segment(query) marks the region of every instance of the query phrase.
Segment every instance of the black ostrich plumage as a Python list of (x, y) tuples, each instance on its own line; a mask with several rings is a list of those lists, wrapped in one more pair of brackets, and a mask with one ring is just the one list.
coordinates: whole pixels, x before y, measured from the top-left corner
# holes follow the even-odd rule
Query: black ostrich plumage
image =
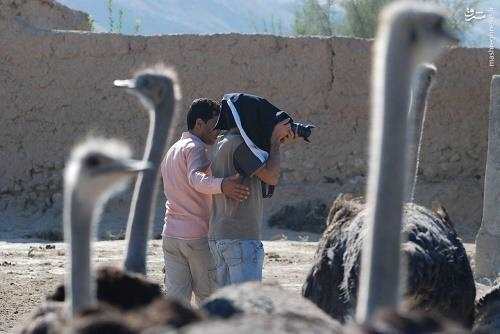
[[(407, 239), (402, 245), (402, 250), (407, 257), (408, 269), (407, 289), (404, 298), (404, 309), (410, 311), (415, 310), (436, 314), (455, 321), (470, 328), (474, 318), (474, 302), (476, 291), (472, 272), (466, 252), (444, 208), (440, 207), (432, 211), (416, 204), (404, 204), (403, 234)], [(323, 234), (316, 253), (315, 262), (302, 288), (302, 294), (315, 303), (326, 312), (343, 323), (353, 315), (356, 305), (362, 245), (366, 230), (366, 212), (363, 199), (341, 194), (334, 202), (327, 219), (327, 227)]]
[[(142, 307), (148, 305), (156, 299), (163, 297), (159, 284), (149, 281), (139, 274), (128, 273), (118, 268), (105, 266), (97, 269), (96, 274), (96, 285), (97, 300), (108, 304), (123, 310), (130, 310), (138, 307)], [(61, 302), (65, 300), (65, 286), (62, 284), (57, 286), (54, 292), (46, 297), (48, 301), (57, 301)]]
[(200, 313), (179, 301), (167, 298), (162, 294), (160, 286), (156, 283), (150, 281), (139, 274), (127, 273), (117, 267), (99, 267), (96, 272), (97, 294), (98, 306), (87, 310), (77, 315), (73, 322), (67, 318), (67, 308), (65, 304), (65, 288), (63, 284), (59, 285), (52, 294), (47, 295), (47, 302), (35, 310), (28, 324), (20, 330), (21, 334), (31, 334), (60, 333), (71, 329), (71, 333), (137, 333), (152, 327), (163, 327), (178, 328), (202, 319), (204, 317)]
[(476, 302), (475, 312), (474, 333), (500, 333), (500, 283), (494, 286), (483, 296)]

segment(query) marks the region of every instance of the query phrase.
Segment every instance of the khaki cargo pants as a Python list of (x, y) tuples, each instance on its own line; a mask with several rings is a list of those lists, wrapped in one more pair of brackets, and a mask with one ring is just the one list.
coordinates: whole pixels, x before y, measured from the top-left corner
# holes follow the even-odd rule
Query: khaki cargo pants
[(165, 265), (165, 287), (167, 296), (175, 298), (189, 304), (193, 293), (197, 304), (198, 304), (214, 292), (216, 287), (216, 271), (215, 266), (209, 246), (207, 238), (188, 240), (167, 237), (163, 237), (163, 249)]

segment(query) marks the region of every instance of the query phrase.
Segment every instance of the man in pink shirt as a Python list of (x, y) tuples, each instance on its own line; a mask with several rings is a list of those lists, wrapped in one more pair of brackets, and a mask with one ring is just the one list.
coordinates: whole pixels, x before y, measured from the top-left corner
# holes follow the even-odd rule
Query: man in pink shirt
[(198, 99), (193, 101), (187, 113), (187, 121), (188, 131), (183, 133), (181, 137), (168, 151), (161, 165), (161, 171), (164, 187), (164, 192), (167, 198), (166, 206), (165, 221), (162, 234), (165, 265), (165, 286), (167, 295), (189, 303), (193, 292), (198, 303), (212, 293), (215, 288), (215, 267), (209, 247), (207, 237), (212, 199), (212, 195), (222, 193), (229, 198), (241, 201), (245, 200), (249, 194), (249, 188), (240, 184), (238, 175), (224, 178), (212, 178), (210, 167), (211, 163), (207, 155), (207, 145), (213, 145), (220, 131), (214, 129), (220, 108), (217, 102), (207, 99)]

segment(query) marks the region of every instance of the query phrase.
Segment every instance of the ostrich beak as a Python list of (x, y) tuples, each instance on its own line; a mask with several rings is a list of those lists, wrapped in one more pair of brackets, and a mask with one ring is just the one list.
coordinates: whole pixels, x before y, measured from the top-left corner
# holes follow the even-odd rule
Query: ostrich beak
[(153, 168), (153, 164), (147, 161), (128, 159), (129, 160), (124, 160), (119, 163), (119, 166), (123, 172), (130, 173), (137, 173), (142, 171), (149, 170)]
[(136, 88), (136, 80), (134, 79), (127, 79), (125, 80), (114, 80), (113, 85), (115, 86), (113, 87), (123, 88), (127, 88), (132, 89)]
[(104, 166), (106, 167), (101, 168), (99, 172), (105, 174), (111, 173), (126, 174), (133, 174), (153, 168), (153, 166), (150, 162), (139, 160), (129, 159), (125, 159), (116, 162), (110, 165)]

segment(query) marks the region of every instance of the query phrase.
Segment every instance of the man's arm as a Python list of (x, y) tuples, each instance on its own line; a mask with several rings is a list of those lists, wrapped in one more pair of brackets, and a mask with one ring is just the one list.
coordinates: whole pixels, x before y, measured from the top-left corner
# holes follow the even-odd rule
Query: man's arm
[(246, 199), (249, 193), (249, 188), (239, 183), (239, 177), (236, 175), (231, 177), (221, 178), (216, 178), (211, 175), (209, 167), (211, 162), (206, 157), (204, 148), (194, 147), (187, 154), (187, 175), (189, 184), (198, 192), (211, 195), (223, 193), (228, 197), (240, 201)]
[(254, 174), (256, 176), (260, 179), (265, 183), (271, 185), (277, 185), (279, 180), (280, 172), (280, 149), (279, 151), (280, 146), (279, 142), (271, 144), (270, 153), (265, 165), (258, 169)]
[(271, 138), (271, 142), (270, 153), (265, 165), (258, 169), (253, 175), (257, 176), (260, 179), (265, 183), (271, 185), (277, 185), (279, 179), (280, 173), (280, 146), (282, 142), (288, 138), (293, 139), (295, 135), (291, 129), (290, 124), (289, 125), (290, 120), (286, 119), (277, 124), (273, 130)]

